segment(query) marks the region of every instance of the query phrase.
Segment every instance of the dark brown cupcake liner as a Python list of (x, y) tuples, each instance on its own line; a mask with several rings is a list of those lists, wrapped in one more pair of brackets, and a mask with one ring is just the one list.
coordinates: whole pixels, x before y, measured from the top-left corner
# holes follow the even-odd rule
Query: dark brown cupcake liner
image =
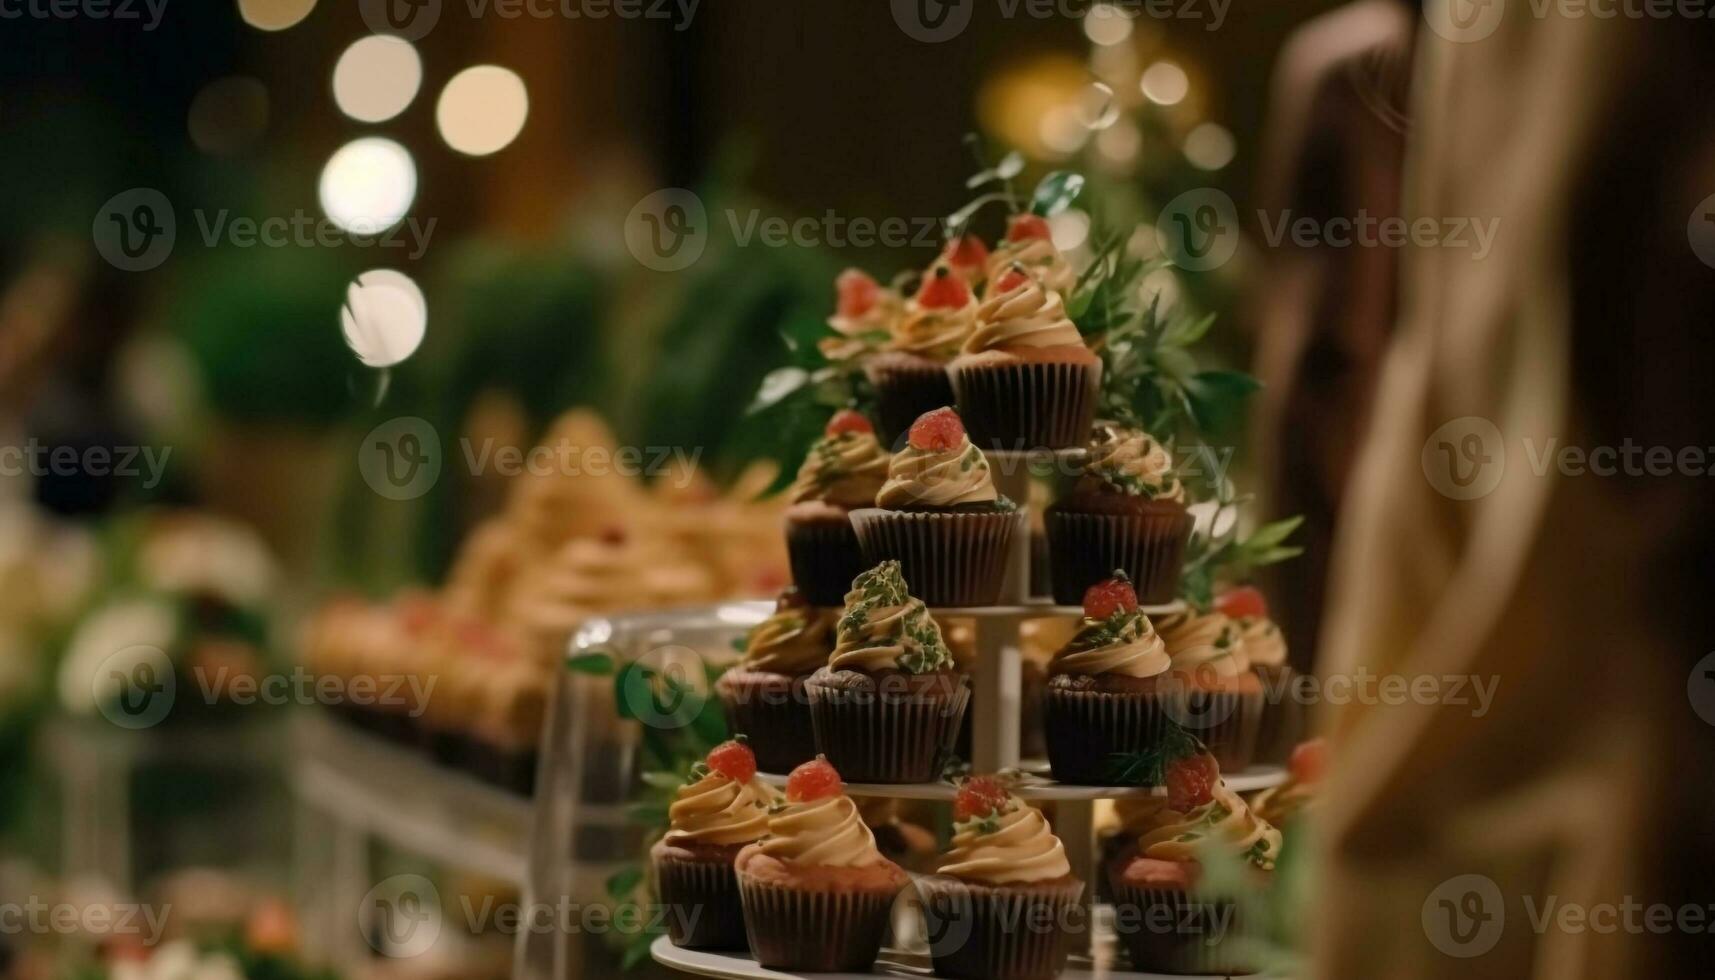
[(1076, 881), (1033, 888), (1029, 885), (995, 888), (967, 884), (951, 877), (938, 875), (916, 879), (916, 885), (922, 906), (935, 975), (960, 980), (1051, 980), (1063, 970), (1072, 938), (1087, 920), (1078, 905), (1084, 886)]
[(849, 520), (820, 519), (800, 522), (788, 520), (786, 531), (787, 548), (794, 583), (813, 606), (840, 607), (855, 578), (867, 568), (858, 540)]
[(1116, 880), (1110, 882), (1114, 897), (1115, 934), (1130, 954), (1134, 971), (1181, 975), (1242, 975), (1256, 971), (1241, 958), (1245, 928), (1236, 903), (1192, 895), (1181, 889), (1141, 889)]
[(762, 881), (741, 872), (737, 874), (744, 918), (752, 952), (759, 965), (769, 969), (811, 972), (866, 972), (873, 966), (888, 932), (896, 893), (873, 891), (816, 891), (786, 887)]
[(1263, 685), (1264, 700), (1259, 721), (1255, 755), (1255, 761), (1267, 764), (1280, 764), (1287, 760), (1293, 748), (1301, 739), (1305, 721), (1304, 707), (1295, 698), (1292, 690), (1296, 673), (1285, 664), (1277, 666), (1255, 666)]
[(668, 856), (657, 856), (653, 870), (657, 897), (665, 908), (669, 936), (674, 944), (681, 947), (705, 949), (740, 950), (748, 948), (748, 939), (735, 869), (731, 863), (689, 860)]
[(851, 512), (852, 521), (868, 568), (889, 560), (898, 560), (911, 593), (932, 607), (961, 607), (994, 605), (1000, 603), (1014, 535), (1026, 533), (1028, 514), (1023, 509), (1013, 512), (916, 512), (868, 508)]
[(866, 374), (876, 392), (878, 436), (884, 446), (892, 448), (921, 415), (939, 408), (953, 406), (955, 402), (953, 390), (945, 365), (929, 359), (898, 353), (884, 353), (871, 360), (866, 369)]
[(784, 774), (815, 757), (814, 741), (807, 737), (813, 730), (808, 696), (804, 689), (804, 678), (791, 679), (787, 688), (765, 687), (756, 684), (730, 683), (724, 678), (716, 685), (732, 733), (745, 735), (757, 761), (758, 768), (765, 772)]
[(875, 680), (880, 687), (854, 691), (818, 682), (814, 675), (807, 683), (816, 751), (824, 755), (846, 781), (862, 783), (918, 783), (938, 780), (952, 752), (970, 699), (969, 686), (965, 675), (935, 674), (913, 679), (925, 683), (944, 680), (945, 684), (933, 689), (903, 690), (904, 675), (888, 675)]
[(1116, 569), (1123, 569), (1131, 579), (1140, 602), (1153, 605), (1174, 601), (1178, 591), (1186, 549), (1195, 520), (1182, 506), (1168, 505), (1156, 510), (1124, 515), (1077, 513), (1055, 506), (1044, 512), (1055, 601), (1066, 606), (1080, 604), (1088, 587), (1111, 577)]
[(1203, 742), (1224, 773), (1237, 773), (1254, 762), (1264, 697), (1261, 691), (1239, 692), (1209, 691), (1182, 684), (1163, 691), (1165, 713), (1176, 724)]
[(972, 441), (984, 449), (1023, 450), (1079, 448), (1087, 441), (1096, 411), (1102, 371), (1101, 363), (1046, 362), (978, 360), (971, 362), (955, 361), (949, 371), (958, 410)]
[(1043, 695), (1044, 733), (1052, 777), (1059, 782), (1082, 785), (1113, 785), (1115, 756), (1143, 753), (1162, 740), (1170, 717), (1162, 694), (1078, 691), (1049, 687)]

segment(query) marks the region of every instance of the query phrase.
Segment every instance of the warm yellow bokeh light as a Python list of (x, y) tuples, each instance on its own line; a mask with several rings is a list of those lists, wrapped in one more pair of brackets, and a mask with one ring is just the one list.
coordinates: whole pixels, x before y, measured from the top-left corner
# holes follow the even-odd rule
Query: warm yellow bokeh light
[(1206, 122), (1195, 127), (1187, 135), (1184, 145), (1185, 157), (1195, 166), (1204, 170), (1218, 170), (1230, 163), (1237, 151), (1232, 133), (1218, 123)]
[(319, 195), (324, 213), (339, 227), (355, 234), (372, 235), (386, 231), (402, 220), (414, 200), (417, 184), (416, 168), (412, 157), (404, 147), (394, 141), (377, 137), (367, 137), (350, 142), (335, 152), (326, 165), (320, 179)]
[(1184, 70), (1174, 62), (1162, 60), (1150, 65), (1141, 76), (1140, 87), (1143, 95), (1152, 101), (1162, 105), (1175, 105), (1185, 98), (1189, 90), (1189, 80)]
[(345, 114), (360, 122), (381, 122), (396, 116), (408, 106), (417, 94), (422, 80), (422, 61), (411, 43), (395, 36), (373, 35), (353, 42), (340, 57), (333, 74), (333, 90), (336, 103)]
[(456, 75), (448, 82), (439, 99), (436, 115), (439, 132), (448, 145), (459, 152), (475, 156), (491, 154), (509, 145), (521, 132), (528, 114), (528, 96), (524, 82), (515, 72), (498, 66), (483, 65), (469, 68)]
[(243, 20), (252, 27), (267, 31), (280, 31), (294, 26), (310, 14), (315, 6), (317, 0), (238, 0), (239, 11)]

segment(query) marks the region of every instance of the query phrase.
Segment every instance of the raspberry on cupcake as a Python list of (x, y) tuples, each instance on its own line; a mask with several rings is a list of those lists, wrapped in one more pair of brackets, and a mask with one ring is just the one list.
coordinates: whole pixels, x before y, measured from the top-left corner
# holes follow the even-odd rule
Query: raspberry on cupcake
[(1025, 533), (1026, 515), (997, 492), (986, 456), (969, 441), (959, 415), (951, 409), (939, 409), (921, 416), (911, 427), (906, 446), (889, 462), (888, 479), (877, 494), (875, 508), (853, 511), (852, 520), (867, 562), (898, 561), (924, 600), (935, 606), (991, 605), (999, 601), (1013, 535)]
[(836, 413), (826, 426), (823, 437), (813, 444), (788, 494), (791, 504), (786, 514), (787, 547), (795, 583), (815, 605), (837, 606), (852, 578), (865, 567), (849, 517), (851, 510), (871, 506), (887, 475), (890, 456), (877, 439), (872, 425), (862, 414), (848, 409)]
[(925, 916), (942, 927), (932, 930), (931, 954), (935, 975), (963, 980), (1050, 980), (1063, 970), (1068, 951), (1070, 911), (1078, 903), (1085, 885), (1073, 875), (1063, 846), (1040, 811), (1020, 801), (992, 776), (976, 776), (963, 782), (955, 798), (953, 844), (936, 874), (916, 881)]
[(668, 909), (669, 936), (676, 945), (695, 948), (744, 949), (747, 941), (733, 862), (744, 848), (767, 834), (769, 809), (779, 800), (776, 791), (756, 778), (756, 757), (744, 742), (733, 740), (713, 749), (704, 763), (693, 768), (691, 780), (679, 789), (669, 807), (669, 831), (651, 851), (652, 869), (660, 900)]
[(1102, 785), (1113, 782), (1116, 757), (1134, 755), (1159, 744), (1170, 721), (1163, 682), (1171, 663), (1164, 645), (1147, 616), (1139, 609), (1136, 595), (1122, 571), (1091, 587), (1084, 597), (1084, 617), (1075, 635), (1051, 658), (1043, 705), (1045, 738), (1053, 778), (1065, 783)]
[(885, 783), (927, 782), (937, 779), (953, 747), (970, 695), (966, 676), (957, 670), (939, 627), (922, 601), (910, 594), (899, 564), (890, 560), (859, 576), (853, 583), (837, 628), (836, 645), (828, 664), (806, 681), (817, 748), (843, 773), (860, 782)]
[(826, 664), (834, 648), (834, 629), (839, 610), (813, 606), (797, 589), (787, 589), (778, 599), (776, 611), (747, 634), (743, 658), (717, 681), (716, 690), (723, 703), (731, 730), (748, 737), (763, 770), (783, 774), (813, 756), (813, 746), (804, 734), (811, 730), (811, 720), (804, 680)]
[(1277, 827), (1285, 827), (1313, 803), (1326, 768), (1327, 745), (1324, 739), (1319, 737), (1299, 744), (1291, 752), (1288, 763), (1288, 780), (1258, 794), (1252, 800), (1252, 808), (1262, 817)]
[(882, 855), (852, 800), (845, 795), (841, 774), (824, 759), (816, 759), (795, 769), (788, 778), (785, 804), (774, 807), (766, 818), (766, 837), (738, 852), (734, 865), (750, 946), (758, 963), (768, 969), (819, 972), (864, 972), (873, 966), (889, 927), (893, 902), (909, 881), (907, 873)]
[(891, 338), (893, 325), (902, 311), (903, 301), (896, 291), (883, 286), (862, 270), (848, 267), (836, 279), (836, 313), (826, 321), (837, 336), (820, 340), (818, 347), (830, 361), (852, 360), (872, 354)]
[(1144, 603), (1157, 604), (1171, 601), (1177, 593), (1187, 544), (1195, 521), (1185, 506), (1186, 490), (1173, 469), (1170, 451), (1144, 431), (1117, 425), (1101, 425), (1095, 432), (1070, 493), (1045, 511), (1053, 589), (1057, 602), (1071, 604), (1092, 584), (1103, 579), (1115, 568), (1125, 569)]
[(1033, 213), (1019, 213), (1010, 218), (1006, 235), (987, 258), (988, 296), (997, 293), (997, 284), (1009, 269), (1019, 266), (1048, 289), (1064, 297), (1069, 296), (1077, 281), (1076, 273), (1053, 242), (1050, 228), (1046, 219)]
[(1260, 680), (1249, 664), (1243, 633), (1235, 622), (1217, 610), (1188, 610), (1158, 619), (1156, 626), (1172, 663), (1167, 683), (1172, 689), (1174, 719), (1202, 740), (1226, 772), (1242, 770), (1253, 762), (1265, 697)]
[(941, 259), (974, 290), (987, 278), (987, 267), (991, 253), (983, 241), (975, 235), (965, 234), (951, 239), (943, 247)]
[(866, 372), (876, 391), (882, 437), (891, 445), (924, 412), (954, 404), (953, 391), (946, 372), (947, 364), (957, 355), (976, 323), (977, 300), (968, 282), (945, 261), (938, 261), (924, 277), (919, 289), (895, 323), (895, 334), (884, 350), (867, 361)]
[(1015, 261), (990, 281), (986, 297), (977, 310), (977, 324), (948, 370), (957, 404), (980, 446), (1010, 450), (1061, 449), (1078, 447), (1087, 438), (1096, 409), (1102, 372), (1102, 360), (1086, 346), (1078, 329), (1067, 316), (1063, 296)]

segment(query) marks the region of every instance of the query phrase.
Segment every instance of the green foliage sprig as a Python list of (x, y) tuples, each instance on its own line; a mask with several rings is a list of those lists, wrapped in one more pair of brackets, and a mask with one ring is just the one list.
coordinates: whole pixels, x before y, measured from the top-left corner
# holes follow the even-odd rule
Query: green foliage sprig
[(1181, 597), (1196, 608), (1207, 609), (1212, 605), (1217, 584), (1241, 582), (1258, 568), (1288, 560), (1302, 554), (1303, 547), (1285, 543), (1304, 520), (1302, 514), (1264, 524), (1243, 538), (1239, 536), (1237, 510), (1252, 497), (1234, 495), (1230, 484), (1221, 484), (1216, 502), (1216, 510), (1207, 528), (1194, 532), (1187, 546), (1186, 561), (1180, 588)]

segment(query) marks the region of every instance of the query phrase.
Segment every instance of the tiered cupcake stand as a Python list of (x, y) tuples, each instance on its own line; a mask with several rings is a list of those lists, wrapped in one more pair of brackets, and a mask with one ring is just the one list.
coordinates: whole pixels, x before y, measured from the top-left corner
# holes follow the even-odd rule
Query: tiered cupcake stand
[[(1029, 539), (1020, 534), (1012, 557), (1005, 594), (1014, 601), (993, 607), (932, 609), (938, 622), (963, 619), (974, 623), (977, 660), (972, 670), (973, 772), (1019, 771), (1018, 796), (1037, 805), (1053, 804), (1055, 825), (1075, 874), (1086, 883), (1085, 901), (1092, 901), (1098, 876), (1094, 820), (1096, 802), (1164, 793), (1147, 788), (1061, 785), (1049, 778), (1046, 763), (1019, 758), (1022, 687), (1021, 626), (1032, 619), (1080, 617), (1081, 609), (1028, 599)], [(629, 771), (638, 725), (612, 726), (613, 687), (568, 674), (550, 722), (544, 771), (537, 831), (542, 847), (533, 863), (532, 878), (546, 875), (537, 896), (577, 895), (565, 869), (575, 866), (586, 873), (583, 894), (589, 894), (589, 875), (620, 854), (639, 854), (642, 842), (630, 841), (630, 850), (603, 849), (602, 844), (625, 836), (614, 823), (614, 805), (627, 793), (636, 774)], [(597, 648), (630, 659), (652, 657), (658, 669), (673, 669), (674, 662), (700, 665), (700, 651), (730, 650), (730, 642), (773, 611), (769, 603), (743, 603), (702, 610), (623, 618), (591, 624), (574, 641), (573, 657)], [(717, 978), (781, 980), (794, 974), (764, 969), (746, 955), (679, 949), (663, 936), (650, 949), (656, 963), (690, 974)], [(1139, 980), (1156, 975), (1121, 970), (1106, 908), (1095, 907), (1087, 948), (1075, 951), (1064, 977)], [(909, 913), (895, 921), (895, 941), (868, 976), (924, 977), (930, 973), (927, 950)], [(566, 978), (576, 974), (577, 954), (561, 936), (555, 949), (535, 941), (521, 942), (517, 976)], [(956, 790), (948, 783), (846, 785), (850, 796), (951, 801)], [(990, 453), (997, 484), (1012, 500), (1027, 500), (1028, 469), (1023, 454)], [(1235, 791), (1248, 792), (1278, 785), (1286, 776), (1280, 767), (1258, 766), (1225, 777)], [(1176, 611), (1176, 604), (1144, 608), (1152, 616)], [(604, 745), (591, 740), (596, 733), (621, 743)], [(764, 778), (783, 785), (785, 774), (764, 774)], [(573, 759), (594, 769), (580, 774)], [(842, 975), (814, 974), (826, 980)]]

